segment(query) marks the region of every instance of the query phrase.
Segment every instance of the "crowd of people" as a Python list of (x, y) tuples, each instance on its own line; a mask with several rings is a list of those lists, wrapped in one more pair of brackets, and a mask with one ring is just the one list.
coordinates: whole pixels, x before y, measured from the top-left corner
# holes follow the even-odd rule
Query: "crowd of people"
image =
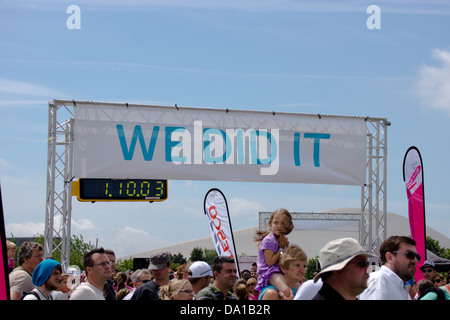
[[(433, 261), (425, 261), (421, 267), (424, 278), (416, 283), (414, 279), (417, 264), (421, 262), (421, 257), (416, 251), (414, 239), (404, 236), (391, 236), (381, 244), (378, 257), (365, 251), (358, 241), (352, 238), (341, 238), (328, 242), (319, 252), (320, 269), (311, 280), (304, 279), (307, 263), (307, 255), (298, 245), (289, 243), (287, 236), (293, 229), (290, 213), (283, 208), (272, 212), (267, 232), (257, 232), (255, 239), (259, 244), (257, 261), (252, 265), (251, 270), (244, 270), (238, 277), (235, 259), (219, 255), (210, 265), (204, 261), (189, 262), (173, 270), (169, 252), (161, 252), (152, 256), (148, 267), (127, 273), (115, 271), (116, 258), (113, 251), (97, 248), (85, 253), (82, 260), (84, 267), (83, 276), (77, 278), (63, 273), (61, 264), (54, 259), (44, 259), (42, 245), (32, 242), (24, 242), (18, 250), (18, 265), (9, 273), (10, 295), (11, 300), (231, 300), (450, 300), (450, 279), (437, 271)], [(377, 271), (370, 272), (369, 259), (378, 258), (382, 267)], [(12, 243), (7, 243), (8, 254), (14, 256), (17, 247)]]

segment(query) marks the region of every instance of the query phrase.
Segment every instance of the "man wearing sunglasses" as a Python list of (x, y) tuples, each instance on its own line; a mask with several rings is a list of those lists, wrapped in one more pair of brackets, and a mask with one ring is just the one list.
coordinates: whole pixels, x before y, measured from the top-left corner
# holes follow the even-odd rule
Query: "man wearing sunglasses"
[(133, 285), (133, 288), (131, 292), (125, 296), (123, 300), (130, 300), (137, 288), (151, 280), (151, 274), (150, 270), (144, 268), (136, 270), (132, 273), (130, 277)]
[(320, 272), (314, 278), (315, 283), (320, 277), (324, 283), (321, 288), (312, 300), (356, 300), (358, 295), (366, 289), (368, 277), (367, 270), (369, 265), (368, 258), (376, 256), (366, 252), (361, 246), (358, 241), (352, 238), (341, 238), (328, 243), (319, 251), (319, 258), (322, 268)]
[(437, 271), (436, 270), (435, 264), (434, 262), (430, 260), (426, 260), (423, 265), (420, 269), (421, 270), (423, 274), (425, 279), (432, 281), (432, 279), (435, 275)]
[(83, 261), (86, 273), (87, 280), (79, 285), (70, 296), (69, 300), (105, 300), (103, 290), (107, 280), (111, 277), (112, 270), (111, 267), (112, 264), (109, 260), (103, 248), (97, 248), (90, 251), (83, 256)]
[(392, 236), (383, 242), (380, 247), (380, 258), (382, 266), (380, 270), (370, 274), (368, 283), (368, 287), (360, 296), (360, 300), (411, 300), (407, 285), (404, 283), (413, 277), (415, 273), (416, 264), (420, 261), (421, 257), (417, 254), (415, 246), (416, 244), (412, 238), (404, 236)]

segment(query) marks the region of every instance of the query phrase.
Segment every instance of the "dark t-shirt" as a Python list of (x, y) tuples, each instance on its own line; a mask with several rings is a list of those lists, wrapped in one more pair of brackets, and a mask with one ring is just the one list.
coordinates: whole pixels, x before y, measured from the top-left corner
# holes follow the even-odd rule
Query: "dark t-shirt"
[(339, 293), (326, 283), (324, 282), (322, 287), (319, 291), (312, 299), (313, 300), (345, 300)]
[(159, 287), (161, 287), (152, 280), (142, 285), (138, 288), (136, 289), (131, 298), (131, 300), (160, 300), (159, 294)]

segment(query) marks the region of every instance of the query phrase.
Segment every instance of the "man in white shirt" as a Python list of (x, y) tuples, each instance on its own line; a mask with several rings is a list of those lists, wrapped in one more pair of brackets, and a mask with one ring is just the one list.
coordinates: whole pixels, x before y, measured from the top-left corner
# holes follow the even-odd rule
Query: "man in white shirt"
[(414, 240), (405, 236), (392, 236), (383, 242), (380, 247), (380, 257), (382, 265), (381, 270), (371, 273), (368, 282), (368, 287), (359, 297), (360, 300), (411, 300), (408, 290), (405, 282), (411, 279), (415, 273), (416, 264), (419, 262), (421, 257), (417, 253), (415, 246), (416, 244)]
[(321, 278), (316, 281), (313, 280), (315, 279), (311, 279), (301, 284), (301, 285), (298, 289), (294, 298), (294, 300), (312, 300), (312, 299), (318, 292), (322, 287), (323, 283)]
[(105, 300), (103, 292), (103, 288), (106, 282), (111, 276), (111, 264), (103, 248), (97, 248), (90, 251), (83, 256), (83, 260), (87, 276), (86, 277), (86, 281), (78, 286), (70, 296), (69, 300)]

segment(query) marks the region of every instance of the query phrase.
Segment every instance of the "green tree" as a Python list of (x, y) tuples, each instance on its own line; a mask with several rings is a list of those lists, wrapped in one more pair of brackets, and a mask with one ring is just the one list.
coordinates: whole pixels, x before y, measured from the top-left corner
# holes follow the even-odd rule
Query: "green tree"
[(182, 265), (186, 263), (187, 261), (187, 259), (180, 253), (174, 255), (170, 254), (171, 260), (173, 264), (176, 263), (174, 264)]
[(208, 263), (210, 265), (212, 265), (213, 260), (218, 256), (217, 251), (214, 249), (209, 249), (205, 248), (204, 251), (205, 259), (204, 261)]
[(121, 260), (123, 259), (118, 259), (116, 262), (116, 270), (119, 272), (125, 272), (129, 270), (133, 270), (133, 258), (128, 258), (130, 259)]
[[(70, 254), (69, 265), (77, 265), (82, 271), (84, 268), (81, 257), (87, 252), (95, 248), (95, 246), (90, 242), (85, 242), (85, 241), (82, 235), (76, 236), (78, 235), (72, 235), (70, 242)], [(34, 241), (41, 244), (43, 247), (45, 246), (44, 241), (44, 235), (40, 234), (34, 235)], [(54, 252), (52, 258), (58, 261), (61, 261), (61, 255), (59, 251)], [(54, 239), (54, 247), (60, 245), (62, 239)]]
[(191, 252), (190, 257), (189, 259), (193, 262), (198, 261), (205, 261), (206, 259), (204, 253), (202, 249), (198, 247), (194, 247)]
[(430, 237), (426, 237), (426, 248), (438, 256), (446, 259), (450, 259), (450, 249), (446, 248), (440, 246), (439, 241), (435, 240)]
[(78, 235), (72, 235), (72, 237), (70, 243), (70, 265), (78, 265), (82, 271), (84, 268), (82, 261), (82, 256), (87, 252), (95, 248), (95, 247), (90, 241), (86, 243), (82, 235), (76, 236)]
[(195, 247), (191, 252), (189, 260), (194, 262), (197, 261), (205, 261), (211, 266), (213, 261), (218, 255), (215, 249), (208, 249), (206, 248), (202, 249), (198, 247)]
[(171, 267), (173, 270), (177, 270), (179, 267), (187, 262), (186, 258), (180, 253), (174, 255), (170, 254), (171, 261), (172, 263)]
[(318, 264), (317, 256), (316, 258), (312, 258), (308, 260), (305, 276), (305, 279), (312, 279), (314, 276), (314, 274), (320, 266), (316, 265)]

